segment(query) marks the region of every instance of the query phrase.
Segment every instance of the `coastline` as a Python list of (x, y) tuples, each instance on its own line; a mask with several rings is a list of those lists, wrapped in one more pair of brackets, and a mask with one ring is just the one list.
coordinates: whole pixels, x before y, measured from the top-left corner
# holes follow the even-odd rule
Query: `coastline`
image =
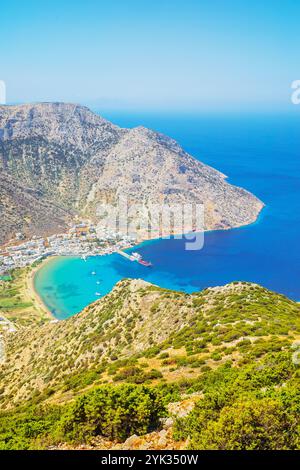
[(31, 271), (27, 278), (27, 290), (29, 294), (34, 300), (38, 308), (42, 310), (47, 316), (50, 320), (56, 320), (56, 318), (51, 311), (45, 304), (35, 288), (34, 281), (35, 276), (40, 269), (44, 267), (50, 262), (59, 257), (56, 256), (52, 256), (45, 259), (38, 265), (31, 269)]
[[(29, 274), (28, 290), (31, 295), (35, 300), (38, 307), (44, 311), (51, 320), (58, 320), (51, 311), (46, 305), (35, 288), (34, 281), (35, 276), (39, 270), (45, 267), (49, 263), (61, 257), (57, 255), (55, 255), (47, 258), (42, 261), (39, 265), (32, 269), (30, 275)], [(185, 234), (176, 229), (172, 234), (167, 234), (162, 237), (158, 236), (150, 238), (137, 239), (135, 245), (126, 247), (121, 248), (125, 251), (135, 249), (144, 244), (159, 242), (161, 240), (165, 238), (170, 238), (176, 236), (180, 236), (184, 237)], [(203, 233), (207, 233), (216, 231), (218, 232), (222, 231), (235, 230), (245, 227), (245, 228), (260, 222), (263, 214), (265, 213), (266, 206), (263, 202), (262, 205), (255, 218), (255, 219), (244, 225), (215, 229), (206, 229)], [(100, 257), (104, 255), (99, 254)]]
[[(58, 320), (55, 316), (43, 301), (36, 289), (34, 284), (34, 280), (36, 275), (39, 270), (43, 268), (48, 264), (60, 258), (66, 258), (63, 256), (55, 255), (44, 259), (41, 263), (31, 270), (28, 281), (28, 288), (29, 292), (34, 299), (37, 305), (42, 311), (46, 313), (48, 317), (52, 320)], [(178, 230), (171, 234), (167, 234), (162, 237), (157, 237), (140, 239), (132, 246), (124, 247), (122, 248), (124, 251), (137, 249), (139, 247), (145, 244), (149, 244), (157, 242), (165, 238), (170, 238), (176, 236), (180, 236), (184, 237), (184, 235)], [(266, 206), (264, 205), (258, 213), (256, 219), (249, 223), (244, 225), (234, 227), (218, 229), (208, 229), (204, 231), (204, 233), (226, 231), (231, 230), (235, 230), (248, 227), (255, 224), (260, 223), (262, 215), (265, 211)], [(99, 256), (104, 256), (100, 254), (99, 254)], [(108, 253), (104, 255), (109, 255)]]

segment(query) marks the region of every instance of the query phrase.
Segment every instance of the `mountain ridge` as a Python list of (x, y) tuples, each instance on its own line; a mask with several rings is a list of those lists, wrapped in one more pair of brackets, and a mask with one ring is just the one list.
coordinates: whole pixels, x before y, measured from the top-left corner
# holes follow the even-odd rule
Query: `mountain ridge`
[(6, 296), (1, 302), (0, 371), (0, 449), (210, 449), (246, 450), (299, 449), (299, 381), (300, 307), (298, 303), (258, 285), (246, 282), (234, 282), (190, 294), (164, 289), (139, 279), (125, 279), (119, 282), (110, 293), (87, 307), (80, 313), (66, 320), (51, 320), (39, 314), (29, 314), (30, 307), (17, 289), (23, 282), (23, 274), (31, 274), (29, 268), (14, 272), (11, 280), (2, 283)]
[[(188, 203), (203, 203), (205, 210), (205, 230), (237, 227), (255, 221), (264, 204), (249, 192), (241, 188), (229, 184), (223, 174), (188, 155), (176, 141), (164, 135), (140, 126), (130, 129), (123, 129), (95, 114), (87, 108), (79, 105), (60, 103), (39, 103), (13, 106), (0, 106), (0, 175), (11, 180), (11, 185), (29, 187), (34, 193), (36, 203), (32, 202), (32, 219), (37, 219), (40, 198), (60, 209), (65, 229), (75, 213), (96, 221), (97, 205), (104, 202), (115, 204), (120, 196), (128, 198), (130, 203), (158, 203), (165, 204)], [(6, 208), (0, 201), (0, 211), (7, 228), (1, 235), (0, 243), (4, 242), (17, 231), (21, 229), (29, 236), (36, 233), (35, 224), (30, 225), (22, 211), (15, 221), (6, 217)], [(57, 230), (61, 230), (61, 226), (53, 217), (52, 226), (57, 225)], [(38, 232), (47, 234), (47, 226)]]
[[(155, 381), (156, 375), (151, 372), (152, 367), (159, 369), (167, 381), (176, 381), (181, 366), (187, 378), (200, 373), (203, 366), (215, 367), (230, 359), (237, 365), (244, 355), (251, 357), (254, 351), (280, 350), (299, 338), (300, 330), (299, 317), (300, 307), (294, 302), (255, 284), (238, 282), (190, 294), (163, 289), (142, 280), (124, 280), (119, 282), (109, 294), (85, 308), (82, 312), (66, 320), (46, 323), (39, 325), (19, 326), (16, 332), (4, 334), (6, 345), (6, 361), (1, 368), (1, 381), (4, 388), (1, 398), (2, 406), (12, 405), (30, 398), (33, 391), (43, 393), (47, 388), (56, 387), (59, 395), (68, 384), (74, 384), (72, 377), (90, 375), (94, 381), (112, 381), (109, 369), (118, 372), (121, 380), (122, 374), (126, 374), (126, 361), (134, 366), (128, 377), (124, 375), (123, 379), (141, 375), (141, 361), (150, 363), (144, 371)], [(160, 359), (160, 354), (167, 351), (164, 358)], [(188, 367), (193, 367), (191, 374)]]

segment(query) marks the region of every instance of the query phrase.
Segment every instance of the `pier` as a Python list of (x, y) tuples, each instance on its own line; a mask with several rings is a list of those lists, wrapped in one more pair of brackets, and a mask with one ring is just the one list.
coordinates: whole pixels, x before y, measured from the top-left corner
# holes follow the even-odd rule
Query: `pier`
[(135, 252), (130, 255), (121, 250), (117, 250), (117, 253), (124, 257), (132, 262), (136, 261), (137, 262), (142, 265), (146, 267), (148, 267), (152, 266), (152, 263), (149, 262), (144, 260), (140, 254)]
[(129, 260), (132, 261), (136, 261), (138, 260), (133, 257), (134, 256), (129, 255), (123, 251), (119, 250), (117, 250), (117, 253)]

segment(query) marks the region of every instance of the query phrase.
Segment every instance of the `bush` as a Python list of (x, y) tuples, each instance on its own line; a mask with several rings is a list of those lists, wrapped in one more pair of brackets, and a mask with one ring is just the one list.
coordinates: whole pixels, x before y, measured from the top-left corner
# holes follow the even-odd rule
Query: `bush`
[(142, 370), (138, 367), (131, 366), (133, 367), (127, 367), (123, 369), (117, 374), (115, 375), (114, 380), (115, 382), (120, 381), (126, 381), (129, 383), (139, 384), (156, 379), (162, 378), (163, 376), (161, 372), (155, 369), (152, 369), (148, 372)]
[(148, 348), (144, 354), (142, 355), (146, 358), (152, 358), (159, 354), (161, 350), (161, 346), (155, 345), (155, 346)]
[(164, 359), (169, 358), (169, 353), (165, 352), (164, 352), (160, 354), (158, 358), (160, 359)]
[(77, 399), (60, 421), (59, 426), (58, 433), (64, 439), (72, 441), (84, 441), (93, 436), (100, 435), (110, 439), (115, 439), (121, 441), (133, 434), (143, 434), (149, 432), (157, 427), (159, 422), (159, 418), (164, 414), (164, 406), (162, 403), (160, 395), (156, 390), (143, 386), (131, 385), (112, 386), (108, 385), (99, 387), (93, 391)]
[(45, 436), (45, 439), (60, 419), (62, 408), (55, 406), (43, 406), (45, 407), (30, 406), (13, 413), (7, 412), (1, 412), (0, 417), (0, 450), (23, 450), (40, 447), (38, 443), (41, 436)]
[(87, 442), (92, 437), (98, 435), (111, 439), (121, 441), (133, 434), (143, 434), (153, 430), (159, 425), (159, 418), (165, 415), (165, 407), (167, 403), (165, 392), (169, 399), (177, 392), (171, 388), (150, 388), (143, 385), (102, 385), (77, 398), (74, 403), (62, 406), (47, 406), (37, 405), (21, 408), (12, 412), (0, 412), (0, 449), (32, 449), (43, 448), (61, 442)]
[(300, 449), (300, 432), (299, 420), (300, 410), (299, 369), (292, 361), (290, 352), (281, 351), (269, 354), (255, 363), (245, 365), (241, 368), (231, 367), (229, 361), (214, 371), (207, 372), (193, 383), (190, 391), (202, 391), (204, 398), (198, 402), (193, 410), (186, 418), (180, 419), (176, 422), (174, 433), (175, 439), (190, 439), (190, 445), (191, 449), (248, 450)]
[[(280, 400), (267, 398), (260, 400), (254, 400), (236, 403), (230, 407), (224, 407), (221, 412), (218, 420), (209, 422), (206, 427), (202, 432), (194, 432), (190, 446), (192, 449), (247, 450), (280, 450), (290, 448), (294, 448), (293, 439), (293, 421), (285, 412)], [(197, 412), (192, 419), (197, 419)]]

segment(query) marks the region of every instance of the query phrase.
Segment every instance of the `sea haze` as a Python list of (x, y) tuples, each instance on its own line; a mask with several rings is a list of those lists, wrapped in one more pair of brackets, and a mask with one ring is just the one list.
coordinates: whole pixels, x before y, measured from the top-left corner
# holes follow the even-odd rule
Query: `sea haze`
[(227, 231), (214, 231), (205, 234), (204, 248), (199, 251), (185, 251), (185, 240), (158, 240), (144, 243), (137, 250), (154, 265), (150, 269), (128, 261), (116, 254), (88, 259), (86, 262), (78, 258), (60, 258), (51, 261), (38, 272), (35, 279), (35, 288), (45, 303), (58, 319), (65, 318), (80, 311), (88, 304), (109, 292), (117, 281), (123, 278), (141, 278), (163, 287), (190, 292), (217, 285), (221, 285), (236, 280), (251, 281), (300, 301), (300, 259), (299, 240), (300, 218), (300, 109), (299, 113), (275, 115), (270, 114), (250, 115), (242, 114), (212, 115), (180, 114), (176, 115), (140, 113), (136, 114), (100, 113), (113, 122), (124, 127), (142, 125), (164, 133), (175, 139), (193, 156), (228, 175), (230, 182), (249, 190), (261, 199), (266, 205), (257, 222), (249, 226)]

